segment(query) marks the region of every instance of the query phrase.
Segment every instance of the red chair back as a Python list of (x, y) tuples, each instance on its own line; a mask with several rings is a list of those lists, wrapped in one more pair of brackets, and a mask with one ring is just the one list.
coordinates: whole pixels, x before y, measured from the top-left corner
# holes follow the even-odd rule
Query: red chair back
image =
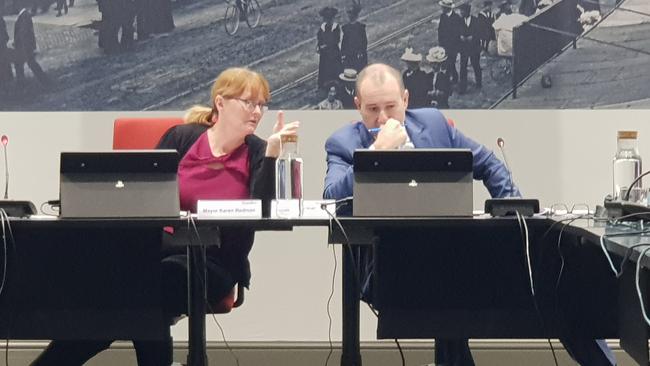
[(172, 127), (184, 123), (181, 117), (164, 117), (162, 118), (119, 118), (114, 121), (113, 140), (113, 149), (117, 150), (140, 149), (152, 149), (156, 147), (160, 139), (167, 130)]
[[(151, 149), (155, 148), (166, 131), (172, 127), (183, 123), (182, 118), (174, 117), (164, 117), (160, 118), (119, 118), (114, 121), (113, 140), (113, 150)], [(232, 308), (237, 307), (244, 301), (243, 287), (237, 285), (227, 296), (217, 303), (210, 305), (210, 312), (215, 313), (226, 313), (231, 312)]]

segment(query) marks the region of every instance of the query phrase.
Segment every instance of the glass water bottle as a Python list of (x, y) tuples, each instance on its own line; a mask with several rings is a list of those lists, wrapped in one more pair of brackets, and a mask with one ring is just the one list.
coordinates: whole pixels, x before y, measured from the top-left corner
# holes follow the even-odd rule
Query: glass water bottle
[(637, 144), (637, 131), (618, 131), (617, 138), (617, 150), (616, 155), (613, 160), (613, 193), (614, 199), (622, 200), (625, 199), (628, 190), (631, 190), (629, 200), (635, 202), (642, 200), (642, 181), (635, 183), (633, 187), (629, 187), (635, 179), (641, 174), (642, 168), (642, 163)]
[(278, 217), (292, 218), (301, 216), (303, 203), (303, 162), (298, 153), (298, 136), (283, 135), (281, 139), (282, 144), (280, 156), (276, 159), (276, 167), (275, 171), (276, 181), (276, 213)]

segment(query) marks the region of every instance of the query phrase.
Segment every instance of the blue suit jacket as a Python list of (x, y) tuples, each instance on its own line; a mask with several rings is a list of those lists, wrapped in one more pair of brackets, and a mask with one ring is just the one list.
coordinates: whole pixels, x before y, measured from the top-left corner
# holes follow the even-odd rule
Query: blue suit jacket
[[(491, 150), (465, 136), (455, 128), (447, 123), (447, 119), (437, 110), (432, 108), (407, 110), (405, 125), (408, 135), (416, 148), (469, 148), (473, 154), (473, 177), (478, 180), (482, 180), (492, 197), (520, 196), (519, 190), (511, 182), (508, 171), (505, 166), (494, 154)], [(353, 154), (356, 149), (367, 148), (375, 141), (362, 122), (357, 122), (340, 128), (326, 141), (327, 163), (328, 167), (325, 179), (324, 198), (341, 199), (353, 195)]]

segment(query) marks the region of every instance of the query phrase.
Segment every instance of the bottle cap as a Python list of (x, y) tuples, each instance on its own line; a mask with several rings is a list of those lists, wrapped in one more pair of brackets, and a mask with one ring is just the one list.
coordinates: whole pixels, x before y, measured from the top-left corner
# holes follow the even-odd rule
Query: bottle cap
[(618, 131), (618, 139), (637, 139), (638, 132), (636, 131)]
[(298, 142), (298, 136), (296, 135), (281, 135), (281, 141), (282, 143), (291, 142)]

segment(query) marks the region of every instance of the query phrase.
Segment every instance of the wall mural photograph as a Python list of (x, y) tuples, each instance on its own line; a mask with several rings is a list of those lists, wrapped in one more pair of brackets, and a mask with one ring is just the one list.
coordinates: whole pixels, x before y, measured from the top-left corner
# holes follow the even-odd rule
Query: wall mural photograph
[(650, 106), (650, 3), (644, 0), (245, 0), (0, 0), (0, 111), (100, 111), (183, 110), (196, 103), (206, 104), (205, 95), (215, 76), (227, 67), (243, 65), (263, 73), (270, 81), (272, 89), (271, 109), (353, 109), (354, 82), (358, 72), (368, 63), (383, 62), (403, 70), (411, 107), (432, 106), (457, 109), (522, 108), (641, 108)]

